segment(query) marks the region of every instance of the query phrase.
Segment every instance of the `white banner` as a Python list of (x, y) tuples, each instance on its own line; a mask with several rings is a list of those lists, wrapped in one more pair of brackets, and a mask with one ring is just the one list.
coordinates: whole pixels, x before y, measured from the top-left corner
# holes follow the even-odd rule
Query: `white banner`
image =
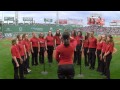
[(83, 25), (83, 20), (81, 19), (82, 20), (72, 19), (68, 19), (68, 24), (72, 24), (79, 25)]

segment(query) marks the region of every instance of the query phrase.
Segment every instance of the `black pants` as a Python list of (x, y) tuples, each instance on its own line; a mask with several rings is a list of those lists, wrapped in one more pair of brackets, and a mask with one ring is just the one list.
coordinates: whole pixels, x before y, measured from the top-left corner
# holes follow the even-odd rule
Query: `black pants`
[(82, 54), (81, 49), (81, 45), (77, 45), (76, 47), (76, 51), (74, 51), (74, 63), (78, 62), (77, 63), (79, 66), (81, 63), (81, 52)]
[(58, 68), (58, 78), (61, 79), (73, 79), (75, 74), (74, 68), (75, 67), (71, 64), (67, 65), (59, 65)]
[(53, 51), (54, 47), (52, 46), (47, 46), (48, 51), (47, 49), (48, 57), (48, 62), (51, 63), (53, 62)]
[(43, 64), (44, 62), (44, 56), (45, 48), (44, 47), (40, 47), (39, 59), (39, 63)]
[(27, 64), (25, 58), (25, 56), (21, 56), (21, 57), (23, 60), (23, 71), (26, 75), (27, 71)]
[(95, 67), (96, 55), (95, 54), (96, 48), (89, 48), (89, 54), (90, 66), (91, 69), (94, 69)]
[(89, 62), (88, 59), (89, 61), (88, 57), (89, 59), (89, 54), (87, 53), (88, 49), (89, 48), (84, 48), (84, 54), (85, 62), (85, 66), (89, 66)]
[(32, 65), (38, 65), (38, 47), (33, 47), (33, 52), (35, 53), (32, 53)]
[(100, 62), (100, 66), (102, 74), (105, 75), (105, 67), (106, 61), (105, 63), (103, 57), (104, 53), (102, 53), (102, 61)]
[(101, 72), (100, 64), (101, 62), (100, 58), (101, 50), (97, 50), (97, 54), (98, 64), (97, 71)]
[(105, 69), (105, 74), (107, 77), (107, 79), (110, 79), (110, 64), (112, 57), (112, 53), (110, 53), (110, 54), (106, 56), (106, 60)]
[(61, 44), (56, 44), (56, 47), (59, 45)]
[(30, 68), (29, 61), (30, 57), (28, 52), (27, 51), (27, 56), (26, 63), (27, 67), (26, 65), (27, 69)]
[(20, 63), (20, 59), (17, 59), (18, 63), (19, 63), (19, 67), (16, 67), (16, 64), (14, 60), (12, 60), (12, 61), (14, 68), (14, 79), (24, 79), (23, 66), (24, 65)]

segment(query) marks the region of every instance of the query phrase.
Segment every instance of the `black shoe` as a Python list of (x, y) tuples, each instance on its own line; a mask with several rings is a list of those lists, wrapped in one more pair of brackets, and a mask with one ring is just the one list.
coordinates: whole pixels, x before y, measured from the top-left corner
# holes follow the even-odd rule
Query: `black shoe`
[(36, 67), (38, 64), (35, 64)]
[(24, 74), (28, 74), (28, 71), (25, 71)]
[(93, 70), (96, 68), (91, 68)]
[(92, 67), (89, 67), (89, 69), (92, 69)]
[(106, 74), (102, 73), (99, 75), (106, 76), (104, 75)]
[(33, 67), (35, 64), (32, 64)]
[(78, 62), (77, 65), (80, 65)]
[(26, 77), (22, 78), (25, 79), (26, 79)]

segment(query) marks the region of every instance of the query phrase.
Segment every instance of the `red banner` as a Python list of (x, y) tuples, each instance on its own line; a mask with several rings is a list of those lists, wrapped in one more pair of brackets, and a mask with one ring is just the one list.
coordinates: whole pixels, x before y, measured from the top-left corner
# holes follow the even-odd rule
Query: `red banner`
[(60, 19), (59, 22), (59, 24), (67, 24), (67, 20), (65, 19)]

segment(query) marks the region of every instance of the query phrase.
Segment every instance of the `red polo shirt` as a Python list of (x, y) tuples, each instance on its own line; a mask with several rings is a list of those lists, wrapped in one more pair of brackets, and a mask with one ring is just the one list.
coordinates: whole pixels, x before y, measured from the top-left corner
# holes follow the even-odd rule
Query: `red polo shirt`
[(45, 47), (45, 39), (43, 38), (39, 38), (40, 47)]
[(38, 47), (39, 40), (37, 39), (39, 38), (32, 37), (30, 40), (31, 43), (32, 41), (32, 47)]
[(24, 42), (20, 41), (18, 41), (20, 42), (16, 45), (19, 51), (20, 55), (20, 56), (24, 56), (25, 55), (24, 46), (22, 43)]
[(73, 64), (73, 60), (72, 56), (74, 52), (74, 50), (77, 44), (77, 42), (74, 38), (72, 41), (71, 39), (70, 45), (67, 47), (64, 46), (64, 44), (60, 44), (56, 49), (56, 58), (55, 56), (56, 59), (59, 63), (59, 65), (69, 64)]
[(91, 37), (87, 40), (89, 40), (89, 48), (96, 48), (97, 46), (97, 39), (95, 37)]
[(56, 40), (56, 44), (60, 44), (61, 43), (61, 39), (60, 36), (54, 36), (54, 40)]
[(102, 50), (102, 47), (103, 43), (102, 42), (98, 42), (97, 45), (97, 50)]
[(103, 43), (102, 48), (102, 53), (105, 53), (107, 43), (106, 45), (106, 42), (101, 42)]
[(112, 53), (114, 48), (114, 45), (110, 43), (106, 45), (105, 53), (109, 52)]
[(77, 43), (77, 45), (82, 45), (83, 36), (78, 36), (76, 37)]
[(89, 44), (88, 38), (87, 40), (84, 40), (83, 45), (84, 48), (88, 48)]
[(54, 37), (50, 36), (47, 36), (45, 39), (47, 43), (47, 46), (54, 46)]
[(26, 52), (29, 52), (30, 50), (30, 41), (29, 40), (25, 40), (25, 44)]
[(16, 45), (12, 45), (11, 50), (11, 55), (16, 57), (17, 58), (21, 59), (20, 58), (20, 54)]

